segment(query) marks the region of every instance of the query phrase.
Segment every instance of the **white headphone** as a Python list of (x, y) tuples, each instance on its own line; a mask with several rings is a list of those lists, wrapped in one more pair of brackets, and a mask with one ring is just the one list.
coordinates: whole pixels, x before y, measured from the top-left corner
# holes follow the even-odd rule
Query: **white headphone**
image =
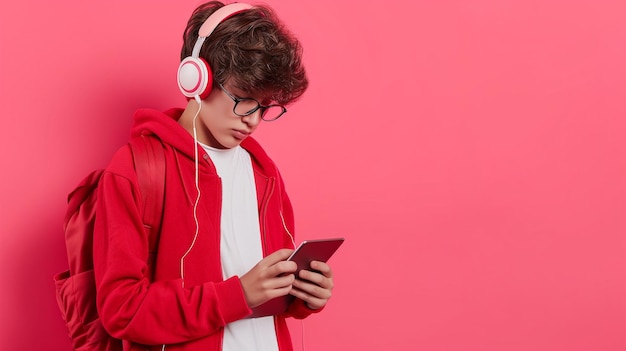
[(244, 3), (233, 3), (224, 6), (215, 11), (203, 24), (198, 31), (198, 36), (191, 55), (183, 59), (179, 65), (177, 78), (179, 88), (183, 95), (189, 98), (204, 99), (209, 95), (213, 84), (213, 75), (209, 64), (203, 58), (199, 57), (200, 51), (205, 40), (221, 22), (234, 15), (249, 9), (254, 6)]

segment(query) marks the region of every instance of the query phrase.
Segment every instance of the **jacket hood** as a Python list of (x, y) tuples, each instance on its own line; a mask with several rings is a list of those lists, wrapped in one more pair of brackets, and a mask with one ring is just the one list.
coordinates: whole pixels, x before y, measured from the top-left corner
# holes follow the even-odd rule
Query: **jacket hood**
[[(194, 143), (193, 136), (178, 123), (178, 120), (181, 116), (184, 110), (181, 108), (173, 108), (162, 112), (151, 109), (140, 109), (135, 112), (131, 129), (131, 137), (136, 137), (142, 135), (156, 135), (159, 139), (190, 159), (194, 159)], [(258, 170), (266, 175), (273, 176), (277, 176), (277, 169), (273, 162), (257, 141), (251, 137), (247, 137), (240, 145), (249, 152)], [(198, 145), (198, 154), (202, 157), (208, 157), (200, 145)]]

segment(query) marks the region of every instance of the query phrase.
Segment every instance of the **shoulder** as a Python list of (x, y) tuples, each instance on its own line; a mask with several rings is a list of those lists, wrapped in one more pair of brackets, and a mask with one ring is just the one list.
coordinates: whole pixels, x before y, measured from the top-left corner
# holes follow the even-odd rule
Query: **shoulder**
[(135, 178), (133, 155), (129, 145), (126, 144), (121, 147), (115, 152), (105, 170), (105, 172), (111, 174), (120, 176), (124, 178), (132, 179)]
[(246, 137), (241, 144), (242, 147), (252, 154), (262, 154), (266, 157), (268, 157), (267, 154), (260, 144), (257, 140), (251, 137)]
[(278, 170), (274, 162), (262, 147), (256, 140), (251, 137), (247, 137), (241, 144), (241, 145), (250, 155), (254, 165), (263, 173), (269, 176), (278, 176)]
[(120, 147), (114, 154), (106, 168), (106, 171), (122, 175), (130, 175), (135, 173), (135, 162), (143, 158), (148, 158), (152, 155), (156, 154), (157, 148), (165, 150), (168, 145), (152, 134), (143, 135), (131, 137), (127, 144)]

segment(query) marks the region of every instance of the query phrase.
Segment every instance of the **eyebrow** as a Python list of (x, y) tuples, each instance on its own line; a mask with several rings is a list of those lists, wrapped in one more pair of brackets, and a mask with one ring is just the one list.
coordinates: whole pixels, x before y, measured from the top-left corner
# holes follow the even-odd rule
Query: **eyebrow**
[[(234, 87), (232, 88), (227, 88), (229, 92), (239, 99), (253, 99), (257, 100), (257, 99), (252, 97), (252, 94), (246, 93), (247, 92), (241, 93), (238, 92), (242, 92), (244, 91), (238, 88)], [(238, 91), (233, 91), (233, 90), (237, 90)]]

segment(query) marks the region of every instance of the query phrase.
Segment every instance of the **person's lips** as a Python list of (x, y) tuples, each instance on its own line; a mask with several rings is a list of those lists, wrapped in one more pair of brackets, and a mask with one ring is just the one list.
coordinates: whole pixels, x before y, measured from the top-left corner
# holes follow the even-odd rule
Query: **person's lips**
[(234, 137), (241, 140), (246, 138), (250, 133), (244, 130), (238, 130), (234, 129), (233, 132)]

